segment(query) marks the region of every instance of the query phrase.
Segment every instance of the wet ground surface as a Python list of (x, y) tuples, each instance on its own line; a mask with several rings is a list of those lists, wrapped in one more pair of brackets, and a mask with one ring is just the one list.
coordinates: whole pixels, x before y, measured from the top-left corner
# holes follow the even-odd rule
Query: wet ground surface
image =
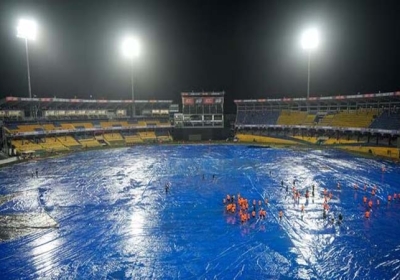
[[(145, 146), (102, 151), (93, 151), (10, 166), (0, 170), (0, 279), (23, 279), (32, 278), (55, 279), (307, 279), (400, 279), (400, 200), (386, 201), (389, 194), (400, 193), (399, 182), (400, 168), (395, 164), (372, 159), (360, 158), (335, 151), (264, 149), (243, 146), (215, 145), (190, 145), (186, 146)], [(225, 212), (223, 201), (227, 194), (245, 197), (251, 202), (260, 200), (267, 213), (265, 219), (253, 218), (242, 224), (238, 215)], [(323, 218), (324, 187), (332, 193), (327, 218)], [(373, 201), (371, 217), (366, 220), (364, 213), (368, 206), (362, 202), (364, 196)], [(292, 197), (293, 181), (302, 194), (298, 203)], [(376, 196), (370, 195), (374, 184), (377, 188)], [(343, 223), (338, 223), (339, 212), (344, 216)], [(171, 184), (169, 192), (164, 192), (167, 181)], [(315, 184), (315, 194), (311, 195), (311, 184)], [(310, 191), (310, 199), (304, 197), (306, 189)], [(31, 177), (37, 168), (39, 177)], [(278, 217), (279, 211), (283, 211), (282, 221)]]

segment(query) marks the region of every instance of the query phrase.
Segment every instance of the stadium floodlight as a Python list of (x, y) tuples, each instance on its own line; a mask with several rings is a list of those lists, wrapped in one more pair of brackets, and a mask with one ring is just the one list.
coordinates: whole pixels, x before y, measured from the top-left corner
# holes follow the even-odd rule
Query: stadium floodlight
[(140, 49), (140, 44), (138, 39), (133, 37), (128, 37), (126, 38), (125, 38), (122, 44), (122, 51), (125, 57), (126, 56), (128, 58), (132, 58), (137, 57), (140, 55), (141, 47)]
[(138, 39), (134, 37), (127, 37), (123, 40), (122, 45), (122, 52), (125, 57), (132, 60), (132, 73), (131, 77), (132, 89), (132, 116), (135, 116), (135, 109), (134, 98), (135, 100), (134, 93), (134, 58), (138, 57), (139, 56), (141, 51), (141, 47), (140, 43)]
[(301, 40), (301, 44), (303, 48), (303, 49), (308, 50), (316, 49), (318, 47), (319, 43), (319, 34), (317, 29), (315, 28), (310, 28), (312, 29), (305, 30), (302, 35)]
[(317, 29), (315, 28), (311, 28), (304, 31), (301, 37), (301, 42), (302, 48), (308, 51), (308, 71), (307, 92), (307, 99), (309, 98), (310, 92), (310, 73), (311, 55), (311, 51), (315, 49), (319, 46), (319, 33)]
[(28, 40), (34, 40), (36, 39), (37, 31), (37, 25), (35, 21), (23, 19), (20, 19), (20, 20), (17, 27), (17, 37), (22, 38)]
[(37, 31), (37, 25), (35, 21), (23, 19), (20, 19), (17, 28), (17, 32), (16, 36), (25, 40), (26, 57), (27, 65), (28, 84), (29, 90), (29, 98), (32, 98), (31, 86), (30, 77), (29, 56), (28, 45), (28, 40), (34, 40), (36, 39)]

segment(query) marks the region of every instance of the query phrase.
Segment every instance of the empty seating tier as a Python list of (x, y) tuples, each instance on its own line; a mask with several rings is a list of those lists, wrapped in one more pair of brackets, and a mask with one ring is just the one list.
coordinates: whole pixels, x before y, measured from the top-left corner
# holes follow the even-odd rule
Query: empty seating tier
[(124, 139), (121, 135), (120, 133), (105, 133), (103, 136), (103, 137), (107, 144), (108, 144), (111, 146), (123, 145), (125, 144), (125, 140)]
[(278, 125), (300, 125), (303, 123), (307, 116), (307, 112), (299, 111), (282, 110), (277, 122)]
[(65, 151), (69, 150), (68, 147), (67, 147), (60, 142), (56, 137), (46, 137), (43, 139), (41, 139), (41, 146), (47, 151)]

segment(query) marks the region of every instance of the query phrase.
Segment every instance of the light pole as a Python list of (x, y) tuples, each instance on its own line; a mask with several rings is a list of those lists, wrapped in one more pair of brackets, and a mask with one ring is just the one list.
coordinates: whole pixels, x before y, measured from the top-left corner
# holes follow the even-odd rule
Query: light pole
[(28, 82), (29, 92), (29, 98), (32, 98), (31, 86), (30, 77), (29, 56), (28, 45), (28, 40), (34, 40), (36, 39), (37, 31), (37, 27), (36, 22), (35, 22), (31, 20), (21, 19), (18, 24), (17, 29), (17, 37), (21, 38), (25, 40), (26, 55), (27, 67)]
[(140, 44), (138, 39), (133, 37), (128, 37), (123, 40), (122, 47), (122, 52), (125, 57), (131, 60), (132, 74), (131, 72), (132, 93), (132, 116), (135, 116), (135, 107), (134, 103), (135, 98), (134, 93), (134, 59), (138, 57), (140, 54), (141, 49)]
[(311, 56), (311, 51), (312, 51), (318, 47), (319, 43), (319, 34), (317, 29), (313, 28), (307, 30), (305, 30), (302, 35), (301, 40), (301, 44), (303, 49), (305, 49), (308, 53), (308, 70), (307, 91), (307, 99), (309, 99), (310, 91), (310, 76)]

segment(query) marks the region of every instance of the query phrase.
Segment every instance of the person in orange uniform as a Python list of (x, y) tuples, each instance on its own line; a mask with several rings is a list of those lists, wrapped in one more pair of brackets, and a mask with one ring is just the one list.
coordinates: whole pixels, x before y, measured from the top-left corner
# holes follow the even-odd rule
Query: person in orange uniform
[(240, 216), (241, 220), (241, 224), (242, 223), (246, 222), (247, 216), (246, 214), (241, 214)]

